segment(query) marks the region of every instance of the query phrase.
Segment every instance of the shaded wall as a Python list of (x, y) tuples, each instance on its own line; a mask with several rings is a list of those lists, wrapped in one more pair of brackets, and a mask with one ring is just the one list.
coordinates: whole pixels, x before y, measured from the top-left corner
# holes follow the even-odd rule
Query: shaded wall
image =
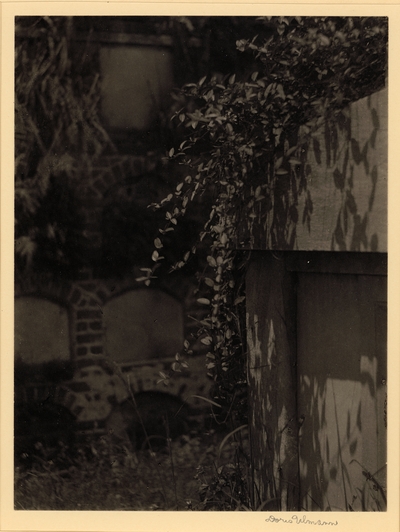
[[(386, 439), (385, 416), (386, 381), (386, 277), (366, 275), (342, 275), (318, 273), (299, 273), (298, 278), (297, 318), (298, 366), (298, 414), (303, 421), (299, 441), (300, 457), (301, 495), (303, 507), (310, 510), (377, 510), (385, 508), (384, 496), (379, 487), (386, 488)], [(367, 473), (373, 475), (377, 483), (367, 477)]]
[(298, 447), (298, 418), (296, 402), (296, 319), (294, 275), (286, 269), (284, 257), (278, 257), (269, 252), (253, 252), (246, 278), (246, 312), (248, 355), (249, 409), (249, 426), (251, 450), (252, 476), (252, 502), (254, 507), (269, 511), (276, 510), (288, 511), (298, 509), (299, 500)]
[(300, 509), (313, 510), (384, 510), (386, 506), (386, 464), (387, 294), (386, 262), (381, 254), (366, 254), (318, 252), (253, 252), (247, 275), (247, 319), (249, 395), (249, 419), (253, 473), (254, 502), (266, 510)]
[(238, 229), (238, 248), (246, 247), (257, 250), (268, 249), (295, 250), (387, 252), (387, 194), (388, 160), (388, 93), (385, 89), (353, 103), (328, 122), (321, 121), (315, 131), (306, 134), (304, 128), (300, 128), (299, 137), (304, 141), (299, 152), (299, 164), (290, 165), (290, 159), (283, 161), (292, 169), (287, 174), (279, 176), (280, 186), (287, 191), (285, 198), (286, 211), (277, 212), (281, 233), (281, 240), (273, 244), (269, 198), (257, 202), (257, 216), (253, 221), (250, 235), (246, 218)]
[[(246, 280), (247, 299), (248, 369), (250, 389), (249, 419), (254, 469), (253, 485), (261, 496), (257, 502), (268, 508), (286, 509), (296, 502), (299, 489), (300, 509), (385, 510), (386, 485), (386, 374), (387, 192), (387, 89), (353, 103), (337, 114), (336, 121), (322, 122), (303, 147), (302, 160), (287, 175), (279, 176), (291, 191), (287, 199), (296, 214), (289, 223), (285, 241), (272, 248), (267, 206), (260, 201), (260, 210), (253, 227), (252, 254)], [(239, 241), (246, 241), (246, 224), (239, 228)], [(299, 449), (299, 462), (294, 466), (294, 449)]]
[(307, 194), (300, 195), (298, 208), (300, 215), (304, 213), (308, 199), (312, 200), (313, 208), (308, 223), (298, 224), (296, 229), (298, 249), (387, 252), (387, 183), (388, 169), (387, 165), (388, 149), (388, 94), (386, 89), (353, 103), (339, 114), (336, 121), (322, 124), (307, 147), (306, 177), (307, 181)]

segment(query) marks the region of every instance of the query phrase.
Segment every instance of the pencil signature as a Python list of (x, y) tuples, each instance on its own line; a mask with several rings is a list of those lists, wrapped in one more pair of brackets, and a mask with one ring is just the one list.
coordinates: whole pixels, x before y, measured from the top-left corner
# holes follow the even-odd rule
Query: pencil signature
[(305, 515), (302, 516), (294, 515), (290, 518), (282, 518), (271, 515), (264, 521), (271, 523), (279, 523), (279, 522), (291, 524), (298, 524), (296, 525), (304, 524), (322, 526), (337, 526), (339, 521), (324, 521), (319, 519), (315, 520), (308, 519)]

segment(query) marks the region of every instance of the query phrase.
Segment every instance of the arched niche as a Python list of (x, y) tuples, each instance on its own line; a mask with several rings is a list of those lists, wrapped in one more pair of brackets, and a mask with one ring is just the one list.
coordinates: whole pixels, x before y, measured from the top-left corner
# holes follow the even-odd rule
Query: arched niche
[(60, 305), (45, 299), (37, 297), (20, 297), (15, 299), (14, 314), (15, 318), (14, 329), (14, 347), (15, 359), (28, 364), (39, 364), (44, 362), (70, 360), (69, 333), (69, 322), (67, 310)]
[(151, 46), (142, 46), (103, 44), (100, 49), (100, 65), (102, 73), (102, 110), (105, 121), (110, 128), (119, 130), (124, 129), (146, 130), (150, 127), (159, 110), (163, 105), (169, 92), (173, 86), (173, 61), (170, 49)]
[(104, 306), (103, 322), (106, 329), (106, 349), (109, 356), (117, 362), (126, 362), (138, 360), (144, 360), (172, 356), (178, 351), (182, 349), (183, 341), (183, 312), (181, 303), (171, 296), (160, 290), (146, 289), (138, 289), (127, 292), (108, 301)]

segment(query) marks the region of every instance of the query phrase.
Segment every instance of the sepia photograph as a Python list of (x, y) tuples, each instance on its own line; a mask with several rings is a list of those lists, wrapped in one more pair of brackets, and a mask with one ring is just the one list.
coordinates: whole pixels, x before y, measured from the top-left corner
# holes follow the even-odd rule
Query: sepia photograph
[[(15, 17), (14, 102), (14, 313), (13, 498), (15, 511), (273, 512), (272, 523), (287, 511), (296, 525), (306, 513), (312, 524), (336, 525), (332, 512), (387, 512), (388, 486), (388, 61), (389, 21), (387, 16), (166, 16), (20, 15)], [(313, 521), (313, 512), (327, 512), (323, 521)]]

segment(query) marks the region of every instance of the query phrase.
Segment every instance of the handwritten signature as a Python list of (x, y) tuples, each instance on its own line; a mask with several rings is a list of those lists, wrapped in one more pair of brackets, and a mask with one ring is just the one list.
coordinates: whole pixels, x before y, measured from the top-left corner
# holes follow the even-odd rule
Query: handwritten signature
[(276, 523), (281, 522), (291, 524), (305, 524), (321, 526), (337, 526), (339, 522), (335, 521), (329, 521), (315, 520), (307, 519), (305, 515), (301, 516), (294, 515), (290, 518), (284, 519), (286, 518), (275, 517), (271, 515), (264, 521), (271, 523)]

